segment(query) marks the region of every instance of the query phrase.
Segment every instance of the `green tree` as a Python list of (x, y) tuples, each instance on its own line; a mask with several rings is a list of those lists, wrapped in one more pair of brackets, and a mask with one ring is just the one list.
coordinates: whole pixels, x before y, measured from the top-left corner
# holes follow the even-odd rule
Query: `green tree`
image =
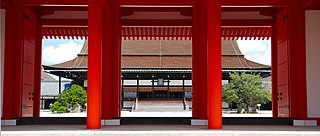
[(70, 89), (65, 91), (57, 96), (60, 98), (50, 107), (50, 110), (55, 113), (59, 113), (72, 112), (82, 111), (82, 107), (84, 106), (87, 101), (87, 92), (81, 86), (73, 84)]
[(255, 112), (256, 110), (256, 105), (259, 104), (264, 104), (271, 101), (271, 93), (267, 90), (270, 88), (269, 85), (265, 84), (262, 82), (262, 78), (258, 75), (242, 73), (230, 73), (231, 81), (232, 79), (231, 83), (223, 85), (223, 92), (226, 102), (230, 103), (234, 103), (237, 105), (238, 109), (237, 113), (240, 113), (243, 108), (247, 111), (250, 112)]

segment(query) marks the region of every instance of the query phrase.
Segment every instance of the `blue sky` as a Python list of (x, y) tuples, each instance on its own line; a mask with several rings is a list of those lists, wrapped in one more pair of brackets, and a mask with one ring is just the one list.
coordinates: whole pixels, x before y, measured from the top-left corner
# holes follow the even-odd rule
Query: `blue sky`
[(267, 65), (270, 65), (271, 67), (271, 40), (238, 40), (237, 42), (241, 51), (245, 56), (245, 58), (246, 58), (253, 61)]
[(49, 65), (55, 64), (63, 62), (74, 59), (80, 51), (84, 42), (84, 40), (57, 40), (47, 39), (43, 39), (42, 56), (42, 64)]
[[(50, 65), (59, 63), (74, 59), (80, 51), (84, 42), (84, 40), (58, 40), (44, 39), (43, 41), (42, 56), (42, 63), (46, 65)], [(238, 44), (241, 51), (245, 56), (247, 59), (260, 63), (268, 65), (271, 65), (271, 45), (270, 47), (271, 41), (269, 40), (237, 40)]]

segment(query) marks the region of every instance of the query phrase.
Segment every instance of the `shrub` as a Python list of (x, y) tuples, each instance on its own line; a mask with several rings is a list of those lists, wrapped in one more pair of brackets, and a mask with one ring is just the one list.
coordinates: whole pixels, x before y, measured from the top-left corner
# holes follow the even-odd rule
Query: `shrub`
[(73, 84), (69, 89), (58, 95), (59, 99), (50, 107), (50, 110), (54, 113), (60, 113), (73, 112), (77, 112), (82, 111), (82, 106), (83, 108), (87, 100), (87, 95), (86, 90), (84, 90), (81, 86)]

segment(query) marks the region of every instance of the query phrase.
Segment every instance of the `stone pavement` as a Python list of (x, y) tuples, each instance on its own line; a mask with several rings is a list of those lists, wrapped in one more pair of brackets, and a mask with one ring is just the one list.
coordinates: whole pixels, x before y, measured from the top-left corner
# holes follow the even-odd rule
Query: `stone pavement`
[[(163, 101), (159, 100), (150, 101), (139, 100), (137, 110), (131, 111), (126, 110), (122, 111), (121, 112), (121, 117), (191, 117), (192, 115), (192, 111), (190, 110), (184, 110), (182, 100), (167, 100)], [(222, 116), (225, 117), (272, 117), (272, 111), (260, 111), (259, 114), (237, 114), (236, 111), (231, 111), (225, 110), (223, 111), (222, 112)], [(86, 117), (86, 113), (71, 113), (57, 114), (53, 114), (48, 110), (41, 110), (40, 116), (43, 117)]]
[(249, 125), (224, 125), (222, 130), (210, 130), (206, 128), (206, 126), (175, 125), (132, 125), (110, 126), (104, 126), (100, 129), (94, 130), (89, 130), (85, 128), (85, 125), (26, 125), (24, 126), (3, 126), (1, 136), (62, 136), (60, 135), (67, 136), (122, 136), (126, 135), (130, 136), (153, 136), (151, 135), (160, 136), (196, 136), (244, 136), (282, 136), (320, 136), (320, 127), (296, 127), (292, 126), (272, 125), (257, 125), (253, 126)]

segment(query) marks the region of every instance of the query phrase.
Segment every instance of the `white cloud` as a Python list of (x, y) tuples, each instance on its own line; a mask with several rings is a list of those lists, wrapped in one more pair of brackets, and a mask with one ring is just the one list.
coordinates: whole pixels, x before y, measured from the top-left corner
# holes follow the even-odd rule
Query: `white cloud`
[(271, 65), (271, 41), (269, 40), (238, 40), (237, 42), (242, 53), (244, 54), (247, 59), (260, 63), (268, 65)]
[(60, 63), (71, 60), (77, 57), (77, 55), (80, 51), (83, 45), (72, 41), (67, 42), (69, 43), (59, 44), (57, 46), (53, 45), (43, 45), (42, 54), (42, 64), (46, 65), (50, 65)]

